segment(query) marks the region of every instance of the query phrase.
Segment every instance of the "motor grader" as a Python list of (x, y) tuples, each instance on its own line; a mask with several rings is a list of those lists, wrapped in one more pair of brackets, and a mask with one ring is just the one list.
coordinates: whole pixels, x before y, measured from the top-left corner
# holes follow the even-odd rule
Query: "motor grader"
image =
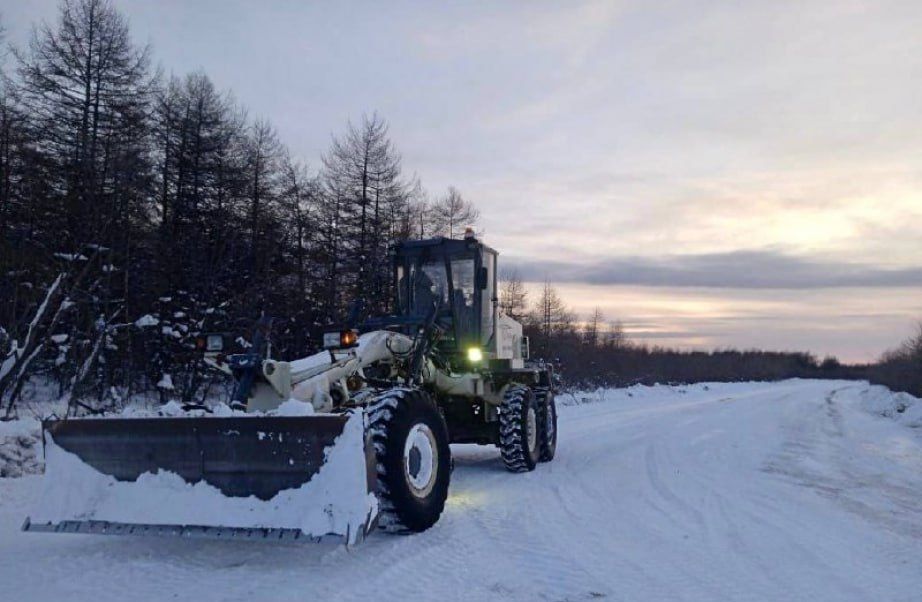
[(199, 340), (206, 363), (233, 376), (235, 385), (230, 406), (219, 410), (193, 405), (167, 415), (51, 419), (43, 422), (46, 459), (45, 497), (23, 528), (28, 531), (181, 536), (192, 537), (359, 542), (376, 526), (398, 532), (421, 532), (436, 523), (445, 505), (452, 467), (450, 442), (497, 445), (502, 463), (512, 472), (528, 471), (555, 457), (557, 426), (553, 372), (548, 364), (529, 361), (528, 342), (519, 323), (500, 311), (497, 296), (497, 253), (468, 232), (463, 239), (437, 238), (402, 242), (392, 248), (395, 312), (329, 329), (323, 336), (323, 352), (290, 362), (270, 357), (270, 320), (259, 321), (251, 345), (241, 353), (229, 353), (229, 335), (204, 333)]

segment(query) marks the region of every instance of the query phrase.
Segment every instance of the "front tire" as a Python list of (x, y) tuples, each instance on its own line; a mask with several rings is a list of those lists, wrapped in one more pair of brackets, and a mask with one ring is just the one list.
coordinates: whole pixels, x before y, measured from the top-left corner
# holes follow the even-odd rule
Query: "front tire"
[(377, 459), (377, 494), (380, 506), (379, 525), (389, 532), (419, 532), (427, 529), (437, 522), (444, 508), (450, 480), (451, 458), (447, 428), (441, 414), (426, 392), (418, 389), (396, 388), (384, 392), (368, 407), (369, 428)]
[(552, 461), (556, 453), (558, 433), (558, 425), (555, 397), (553, 391), (546, 387), (535, 388), (535, 397), (539, 412), (539, 441), (540, 449), (539, 462), (547, 462)]
[(538, 410), (533, 392), (527, 387), (520, 385), (512, 385), (507, 389), (500, 410), (500, 437), (499, 446), (504, 464), (510, 472), (525, 472), (534, 470), (539, 459), (540, 450), (538, 429)]

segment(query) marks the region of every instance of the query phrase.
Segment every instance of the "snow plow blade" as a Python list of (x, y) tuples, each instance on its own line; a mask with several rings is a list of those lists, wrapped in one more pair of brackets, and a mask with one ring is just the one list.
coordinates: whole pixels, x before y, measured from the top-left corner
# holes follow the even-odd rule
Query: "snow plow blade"
[(44, 532), (176, 536), (201, 538), (360, 542), (375, 525), (376, 515), (374, 452), (365, 436), (362, 412), (305, 416), (170, 417), (48, 420), (43, 423), (46, 466), (43, 495), (38, 508), (23, 526), (23, 530)]

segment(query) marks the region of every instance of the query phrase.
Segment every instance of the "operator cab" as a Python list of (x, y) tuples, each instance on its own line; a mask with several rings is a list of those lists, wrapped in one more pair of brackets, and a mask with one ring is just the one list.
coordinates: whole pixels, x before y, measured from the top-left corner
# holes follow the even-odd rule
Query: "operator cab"
[(397, 294), (397, 313), (403, 317), (425, 319), (436, 306), (436, 323), (445, 331), (437, 346), (439, 352), (447, 355), (467, 353), (472, 349), (488, 350), (493, 346), (496, 327), (496, 252), (476, 239), (471, 231), (461, 240), (439, 237), (431, 239), (400, 242), (394, 247), (395, 287)]

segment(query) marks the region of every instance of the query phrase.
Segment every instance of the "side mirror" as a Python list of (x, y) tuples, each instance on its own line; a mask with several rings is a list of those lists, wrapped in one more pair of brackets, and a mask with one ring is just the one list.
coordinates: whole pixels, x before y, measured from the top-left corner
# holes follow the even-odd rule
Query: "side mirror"
[(488, 279), (488, 269), (485, 267), (481, 267), (477, 275), (477, 285), (478, 289), (483, 290), (487, 289), (489, 284)]

